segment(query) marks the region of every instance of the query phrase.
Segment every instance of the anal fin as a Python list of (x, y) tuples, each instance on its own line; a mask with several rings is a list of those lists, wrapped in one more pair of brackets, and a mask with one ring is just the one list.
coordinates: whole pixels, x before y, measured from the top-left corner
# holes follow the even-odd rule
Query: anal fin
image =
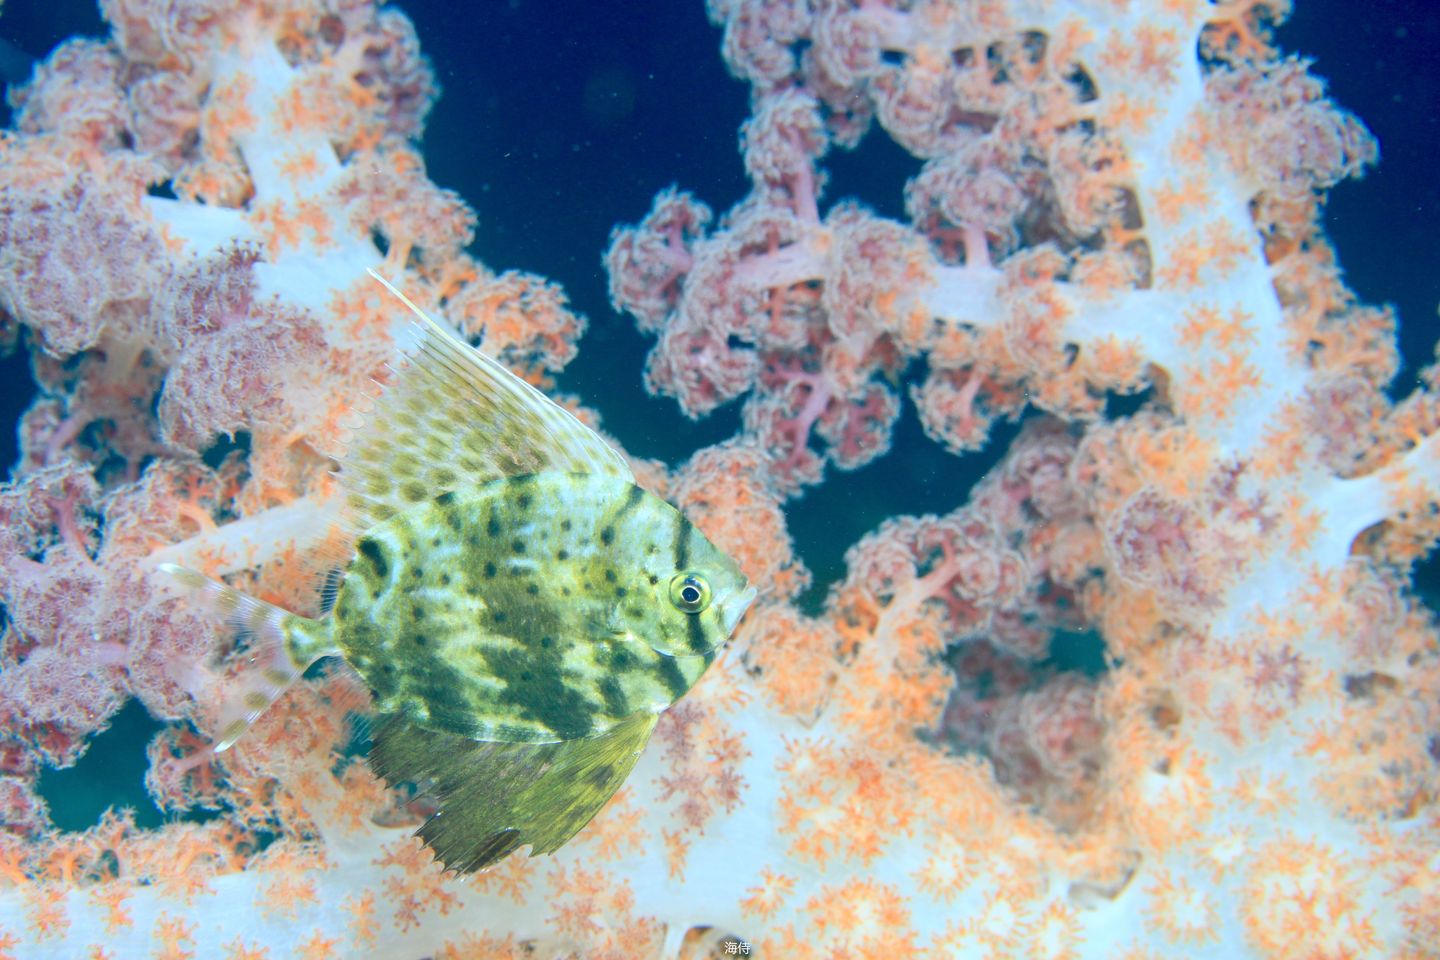
[(370, 758), (373, 769), (391, 783), (426, 783), (440, 808), (417, 832), (447, 868), (466, 874), (492, 865), (526, 843), (531, 846), (530, 856), (555, 852), (584, 827), (623, 784), (650, 738), (660, 715), (642, 711), (630, 716), (600, 736), (540, 744), (479, 741), (426, 729), (399, 715), (389, 714), (377, 721)]
[(253, 597), (191, 569), (164, 562), (156, 568), (185, 593), (194, 604), (218, 616), (244, 644), (244, 649), (228, 667), (221, 693), (215, 749), (217, 753), (227, 749), (318, 659), (341, 652), (331, 642), (331, 620), (310, 620)]

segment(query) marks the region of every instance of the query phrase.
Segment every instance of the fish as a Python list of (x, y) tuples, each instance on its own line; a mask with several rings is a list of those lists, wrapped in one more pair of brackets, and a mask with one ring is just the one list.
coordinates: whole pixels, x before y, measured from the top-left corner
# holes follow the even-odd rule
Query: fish
[(195, 602), (219, 615), (247, 642), (243, 667), (228, 683), (214, 749), (223, 753), (314, 663), (338, 656), (370, 687), (374, 708), (369, 764), (389, 785), (416, 784), (430, 796), (436, 810), (416, 832), (447, 869), (466, 874), (488, 867), (528, 843), (531, 857), (557, 851), (585, 826), (627, 779), (663, 713), (694, 685), (730, 638), (757, 593), (736, 563), (673, 505), (639, 486), (625, 459), (599, 435), (538, 390), (445, 329), (372, 269), (372, 274), (413, 316), (391, 376), (338, 461), (338, 506), (353, 547), (327, 587), (326, 612), (314, 619), (282, 609), (185, 567), (164, 562), (157, 569)]

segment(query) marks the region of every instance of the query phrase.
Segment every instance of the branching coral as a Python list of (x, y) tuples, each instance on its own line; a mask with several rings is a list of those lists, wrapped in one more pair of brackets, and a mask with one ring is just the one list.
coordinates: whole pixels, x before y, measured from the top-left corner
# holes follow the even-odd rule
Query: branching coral
[[(607, 257), (613, 301), (657, 338), (643, 377), (693, 418), (742, 403), (741, 433), (674, 468), (636, 460), (637, 472), (736, 557), (761, 594), (727, 655), (661, 724), (627, 787), (573, 844), (547, 860), (514, 856), (466, 883), (443, 875), (409, 834), (425, 810), (376, 781), (355, 753), (368, 691), (337, 668), (300, 683), (229, 752), (211, 751), (217, 680), (232, 665), (211, 628), (158, 591), (145, 569), (163, 558), (203, 569), (285, 606), (315, 612), (308, 573), (325, 557), (331, 459), (391, 353), (393, 314), (361, 276), (382, 261), (415, 299), (542, 388), (573, 355), (583, 324), (547, 280), (486, 269), (464, 252), (476, 220), (461, 198), (430, 183), (414, 143), (435, 88), (406, 18), (367, 3), (104, 4), (114, 36), (62, 45), (17, 97), (17, 127), (0, 144), (0, 305), (27, 329), (41, 394), (21, 422), (22, 457), (0, 495), (0, 591), (8, 614), (0, 647), (0, 946), (34, 955), (366, 956), (681, 955), (744, 939), (769, 956), (1437, 956), (1437, 648), (1434, 618), (1409, 592), (1410, 570), (1440, 533), (1440, 445), (1434, 368), (1398, 403), (1383, 393), (1396, 368), (1393, 317), (1348, 293), (1319, 224), (1323, 190), (1375, 160), (1371, 138), (1266, 31), (1282, 3), (936, 0), (822, 3), (713, 0), (729, 67), (754, 86), (753, 115), (741, 133), (752, 194), (720, 217), (688, 192), (665, 190), (639, 224), (617, 228)], [(912, 404), (927, 435), (957, 456), (987, 444), (1002, 419), (1026, 419), (991, 474), (934, 515), (891, 517), (857, 541), (824, 602), (797, 607), (810, 578), (786, 530), (789, 505), (833, 470), (880, 461)], [(129, 697), (167, 725), (149, 744), (148, 790), (166, 813), (211, 812), (150, 830), (115, 812), (84, 833), (55, 832), (33, 785), (41, 768), (72, 763)], [(825, 194), (828, 152), (883, 133), (919, 161), (898, 221)]]

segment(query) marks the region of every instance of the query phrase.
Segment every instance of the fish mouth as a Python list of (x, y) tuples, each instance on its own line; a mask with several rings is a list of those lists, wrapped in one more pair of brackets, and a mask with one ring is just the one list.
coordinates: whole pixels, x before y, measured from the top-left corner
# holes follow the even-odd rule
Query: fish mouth
[(752, 585), (747, 585), (744, 590), (727, 598), (722, 607), (722, 617), (727, 636), (733, 635), (736, 626), (757, 596), (757, 589)]

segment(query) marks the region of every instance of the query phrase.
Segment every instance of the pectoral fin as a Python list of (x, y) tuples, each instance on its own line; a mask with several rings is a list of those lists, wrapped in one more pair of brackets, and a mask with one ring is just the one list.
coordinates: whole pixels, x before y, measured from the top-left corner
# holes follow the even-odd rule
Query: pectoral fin
[(446, 867), (465, 874), (492, 865), (526, 843), (531, 846), (531, 856), (556, 851), (584, 827), (625, 781), (654, 730), (659, 714), (640, 711), (596, 737), (549, 743), (511, 743), (480, 741), (425, 729), (396, 714), (378, 720), (369, 759), (376, 772), (392, 784), (408, 782), (427, 784), (440, 809), (417, 832)]

